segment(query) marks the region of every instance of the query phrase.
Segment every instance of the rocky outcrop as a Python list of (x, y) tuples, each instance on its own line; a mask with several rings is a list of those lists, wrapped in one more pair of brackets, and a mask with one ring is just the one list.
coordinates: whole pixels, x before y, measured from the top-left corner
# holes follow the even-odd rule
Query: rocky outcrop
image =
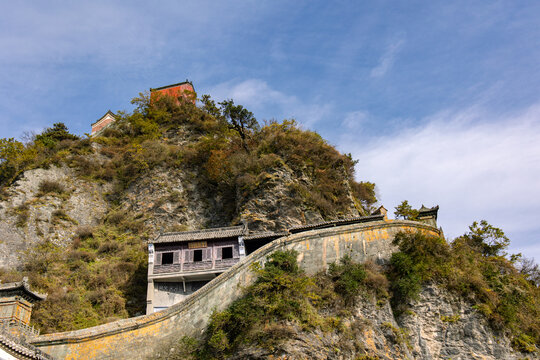
[[(36, 243), (43, 240), (49, 240), (57, 244), (62, 245), (69, 243), (79, 227), (96, 225), (106, 212), (109, 207), (104, 195), (108, 190), (109, 186), (77, 178), (73, 170), (69, 168), (52, 166), (48, 169), (35, 169), (24, 172), (20, 179), (6, 190), (7, 197), (0, 203), (0, 267), (12, 269), (18, 267), (21, 263), (19, 258), (22, 253)], [(63, 189), (59, 192), (40, 193), (40, 185), (45, 181), (56, 183)]]
[[(284, 165), (262, 175), (258, 180), (255, 190), (243, 193), (241, 188), (230, 198), (226, 198), (202, 180), (197, 171), (177, 168), (156, 167), (136, 179), (111, 202), (108, 197), (115, 187), (115, 182), (96, 181), (79, 176), (73, 168), (52, 166), (48, 169), (35, 169), (24, 172), (19, 180), (6, 189), (5, 200), (0, 201), (0, 268), (16, 268), (21, 265), (20, 255), (39, 241), (48, 240), (61, 245), (68, 245), (80, 227), (97, 225), (111, 211), (134, 217), (143, 221), (145, 229), (151, 238), (162, 231), (180, 231), (247, 223), (251, 231), (279, 231), (297, 225), (324, 221), (323, 215), (306, 204), (298, 189), (310, 189), (313, 185), (311, 179), (300, 171), (294, 171)], [(43, 181), (57, 182), (65, 190), (60, 193), (40, 193), (39, 188)], [(348, 209), (339, 217), (353, 217), (359, 214), (351, 194)], [(103, 156), (92, 154), (97, 160), (103, 166)]]
[(438, 359), (467, 360), (471, 359), (488, 360), (537, 359), (536, 355), (517, 353), (513, 350), (507, 337), (491, 328), (483, 316), (461, 299), (434, 285), (428, 285), (422, 289), (419, 299), (410, 304), (410, 311), (396, 319), (388, 301), (369, 297), (358, 298), (351, 315), (344, 317), (335, 331), (304, 331), (297, 326), (286, 324), (268, 330), (275, 332), (287, 340), (277, 342), (270, 347), (247, 346), (230, 358), (235, 360), (246, 359), (340, 359), (378, 359), (382, 360), (401, 359), (410, 359), (427, 360)]
[[(306, 204), (302, 199), (301, 189), (308, 189), (313, 188), (312, 179), (301, 171), (294, 171), (283, 164), (264, 175), (258, 182), (258, 187), (253, 191), (243, 195), (241, 189), (237, 196), (239, 207), (238, 212), (240, 218), (248, 224), (251, 230), (260, 231), (282, 231), (295, 226), (303, 224), (319, 223), (329, 219), (324, 219), (322, 214)], [(341, 217), (358, 217), (359, 213), (355, 206), (349, 184), (347, 183), (343, 186), (348, 189), (350, 204)]]
[(493, 330), (489, 325), (483, 315), (478, 312), (462, 299), (447, 292), (432, 284), (423, 288), (418, 300), (411, 304), (410, 311), (400, 318), (399, 323), (406, 329), (410, 339), (413, 357), (417, 359), (480, 359), (484, 360), (507, 359), (519, 359), (528, 358), (523, 354), (516, 354), (510, 346), (510, 342), (506, 336)]
[(357, 300), (357, 304), (351, 315), (341, 318), (338, 315), (334, 331), (324, 331), (318, 330), (311, 332), (304, 331), (297, 326), (284, 324), (269, 330), (275, 333), (277, 329), (286, 341), (278, 342), (271, 347), (246, 347), (230, 358), (235, 360), (248, 359), (330, 359), (334, 360), (357, 359), (379, 359), (383, 360), (402, 359), (412, 359), (410, 347), (405, 331), (399, 327), (395, 320), (388, 300), (378, 300), (371, 295)]

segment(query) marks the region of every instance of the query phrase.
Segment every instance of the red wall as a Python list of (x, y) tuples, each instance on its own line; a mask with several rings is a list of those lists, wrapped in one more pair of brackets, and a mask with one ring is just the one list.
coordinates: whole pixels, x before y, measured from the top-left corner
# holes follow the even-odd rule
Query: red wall
[(98, 131), (99, 131), (111, 123), (115, 121), (115, 119), (111, 118), (105, 118), (104, 121), (96, 123), (97, 124), (92, 125), (92, 129), (91, 134), (93, 134)]
[[(181, 96), (186, 96), (185, 90), (186, 91), (194, 92), (194, 89), (192, 85), (188, 83), (186, 83), (173, 87), (171, 87), (159, 90), (152, 90), (151, 93), (151, 101), (155, 101), (159, 96), (164, 96), (162, 95), (170, 96), (176, 99), (177, 98)], [(195, 99), (193, 99), (192, 102), (195, 103)]]

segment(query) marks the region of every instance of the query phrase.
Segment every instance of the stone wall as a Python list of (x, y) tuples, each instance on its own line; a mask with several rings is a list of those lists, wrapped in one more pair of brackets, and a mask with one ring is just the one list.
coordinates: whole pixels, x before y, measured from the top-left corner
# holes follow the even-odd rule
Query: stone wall
[(362, 262), (368, 259), (383, 261), (387, 260), (393, 251), (392, 240), (399, 231), (420, 231), (439, 236), (439, 229), (417, 222), (407, 221), (379, 221), (304, 232), (277, 239), (261, 248), (212, 281), (181, 303), (156, 313), (118, 321), (95, 327), (76, 331), (44, 335), (32, 339), (31, 343), (48, 353), (59, 359), (142, 359), (151, 358), (156, 346), (178, 339), (185, 335), (197, 337), (203, 333), (212, 311), (225, 309), (230, 303), (242, 295), (242, 289), (254, 281), (255, 277), (249, 266), (255, 262), (264, 263), (267, 256), (279, 249), (292, 249), (297, 250), (299, 263), (309, 275), (324, 269), (331, 263), (348, 254), (356, 261)]

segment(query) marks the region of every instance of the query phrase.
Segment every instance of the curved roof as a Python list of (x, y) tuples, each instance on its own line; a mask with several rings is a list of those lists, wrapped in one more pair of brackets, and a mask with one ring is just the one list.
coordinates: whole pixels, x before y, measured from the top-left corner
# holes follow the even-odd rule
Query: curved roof
[(149, 243), (166, 243), (190, 241), (205, 240), (235, 237), (247, 234), (248, 230), (244, 225), (237, 226), (216, 228), (191, 231), (177, 232), (166, 233), (160, 234), (157, 238)]
[(31, 290), (27, 280), (26, 276), (22, 281), (3, 284), (0, 283), (0, 295), (9, 295), (14, 294), (20, 295), (29, 300), (38, 301), (46, 299), (47, 295), (38, 293)]
[(92, 126), (97, 124), (98, 123), (104, 118), (108, 115), (109, 115), (116, 119), (116, 115), (110, 110), (108, 110), (102, 117), (95, 122), (91, 124)]
[(20, 338), (14, 337), (0, 330), (0, 348), (9, 354), (16, 358), (25, 359), (48, 360), (54, 359), (50, 355), (46, 354), (34, 346), (30, 345)]

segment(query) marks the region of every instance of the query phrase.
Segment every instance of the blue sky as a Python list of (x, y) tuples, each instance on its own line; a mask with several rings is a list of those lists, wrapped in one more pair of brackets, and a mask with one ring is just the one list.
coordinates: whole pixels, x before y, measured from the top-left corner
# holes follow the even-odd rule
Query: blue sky
[(0, 137), (20, 137), (24, 131), (39, 131), (57, 121), (65, 122), (74, 133), (89, 133), (91, 124), (108, 110), (131, 109), (130, 100), (142, 90), (191, 79), (200, 95), (207, 93), (217, 99), (232, 98), (252, 110), (259, 120), (295, 118), (306, 128), (314, 129), (344, 152), (350, 152), (359, 162), (357, 168), (358, 179), (376, 182), (382, 203), (391, 211), (404, 198), (415, 206), (440, 204), (440, 224), (450, 238), (465, 232), (472, 221), (483, 219), (504, 229), (512, 241), (512, 250), (540, 260), (540, 50), (539, 1), (260, 1), (77, 1), (36, 1), (2, 2), (0, 10)]

